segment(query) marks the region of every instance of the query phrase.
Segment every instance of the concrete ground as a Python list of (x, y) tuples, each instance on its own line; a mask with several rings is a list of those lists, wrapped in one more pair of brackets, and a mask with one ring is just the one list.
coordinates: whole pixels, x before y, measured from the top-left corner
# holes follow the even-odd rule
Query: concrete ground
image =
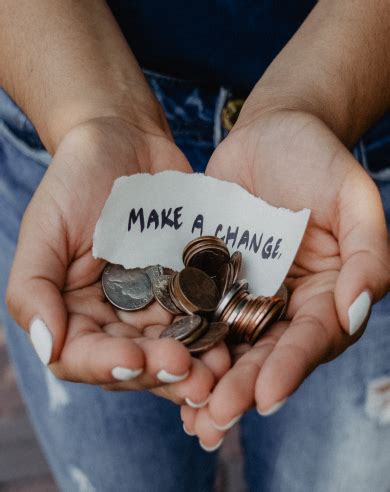
[[(0, 492), (57, 492), (58, 490), (52, 478), (47, 464), (41, 452), (28, 419), (16, 386), (15, 376), (7, 355), (4, 336), (0, 325)], [(233, 429), (226, 439), (219, 456), (219, 462), (215, 492), (242, 492), (246, 490), (242, 476), (242, 459), (239, 444), (237, 429)]]

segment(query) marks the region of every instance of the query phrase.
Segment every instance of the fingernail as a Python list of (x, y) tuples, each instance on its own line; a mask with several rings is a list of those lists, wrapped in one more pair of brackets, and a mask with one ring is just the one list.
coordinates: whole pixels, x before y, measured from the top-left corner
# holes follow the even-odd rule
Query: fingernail
[(278, 411), (284, 404), (287, 400), (287, 398), (284, 399), (278, 402), (273, 405), (267, 410), (263, 411), (258, 408), (257, 409), (258, 413), (262, 416), (268, 416), (272, 415)]
[(30, 325), (30, 338), (33, 345), (41, 361), (44, 365), (48, 365), (50, 361), (52, 353), (53, 343), (52, 335), (43, 320), (39, 318), (34, 318)]
[(224, 439), (222, 437), (221, 440), (217, 442), (217, 443), (215, 446), (211, 447), (209, 447), (203, 444), (201, 440), (199, 440), (199, 444), (202, 449), (207, 452), (213, 452), (217, 450), (222, 444)]
[(185, 398), (185, 401), (187, 405), (195, 409), (203, 408), (203, 407), (207, 405), (208, 401), (209, 401), (210, 395), (204, 400), (204, 401), (196, 403), (197, 402), (193, 402), (190, 398)]
[(118, 380), (121, 381), (126, 381), (134, 379), (140, 375), (143, 371), (143, 369), (130, 369), (118, 366), (113, 368), (111, 372), (113, 377)]
[(184, 431), (187, 435), (193, 437), (191, 436), (195, 436), (195, 433), (193, 433), (189, 431), (188, 430), (185, 426), (184, 422), (183, 425), (183, 429)]
[(224, 431), (231, 429), (241, 418), (242, 417), (242, 413), (234, 418), (228, 423), (224, 425), (219, 425), (214, 422), (212, 422), (213, 428), (214, 426), (217, 430)]
[(157, 377), (159, 380), (165, 383), (172, 383), (179, 382), (187, 378), (189, 374), (189, 371), (181, 375), (175, 375), (168, 372), (162, 369), (158, 372)]
[(349, 324), (349, 333), (351, 336), (361, 327), (367, 316), (371, 306), (371, 296), (368, 290), (365, 290), (359, 295), (351, 305), (348, 310)]

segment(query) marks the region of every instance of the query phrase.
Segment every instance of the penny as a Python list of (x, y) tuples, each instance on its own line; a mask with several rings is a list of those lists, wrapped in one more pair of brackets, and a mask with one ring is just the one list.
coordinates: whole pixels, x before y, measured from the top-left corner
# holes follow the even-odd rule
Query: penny
[(214, 279), (220, 294), (221, 299), (228, 288), (228, 287), (230, 276), (230, 269), (231, 267), (229, 262), (221, 265), (221, 266), (218, 270), (216, 277)]
[(232, 280), (231, 282), (232, 284), (236, 282), (238, 278), (239, 273), (241, 269), (242, 263), (242, 253), (238, 251), (237, 251), (230, 257), (230, 262), (233, 267), (233, 271), (234, 271)]
[(222, 264), (228, 262), (229, 258), (226, 254), (220, 251), (216, 250), (207, 249), (196, 254), (188, 261), (187, 266), (197, 268), (208, 274), (211, 277), (215, 277), (218, 271)]
[(202, 318), (197, 315), (193, 315), (189, 316), (186, 316), (173, 323), (163, 330), (160, 335), (160, 338), (173, 338), (177, 340), (182, 341), (188, 339), (193, 333), (197, 331), (202, 324)]
[(171, 277), (170, 275), (161, 275), (154, 280), (152, 287), (154, 296), (157, 302), (167, 311), (173, 314), (180, 314), (183, 312), (173, 303), (169, 290), (169, 284)]
[(148, 275), (141, 268), (125, 269), (123, 266), (114, 264), (107, 264), (102, 275), (102, 284), (103, 290), (109, 302), (118, 308), (123, 310), (130, 311), (141, 309), (145, 307), (152, 302), (153, 298), (152, 285)]
[(178, 274), (177, 278), (178, 296), (180, 295), (181, 299), (180, 300), (181, 304), (185, 303), (192, 312), (204, 312), (202, 313), (213, 312), (216, 308), (219, 301), (219, 293), (215, 283), (206, 273), (199, 269), (191, 267), (186, 267)]
[(205, 352), (224, 340), (227, 335), (229, 331), (228, 324), (223, 322), (214, 322), (209, 325), (209, 328), (205, 334), (187, 346), (190, 353), (195, 354), (199, 354)]
[(290, 293), (285, 284), (282, 284), (278, 291), (277, 290), (276, 296), (282, 298), (285, 304), (280, 314), (278, 319), (280, 320), (285, 318), (285, 316), (289, 302), (290, 298)]

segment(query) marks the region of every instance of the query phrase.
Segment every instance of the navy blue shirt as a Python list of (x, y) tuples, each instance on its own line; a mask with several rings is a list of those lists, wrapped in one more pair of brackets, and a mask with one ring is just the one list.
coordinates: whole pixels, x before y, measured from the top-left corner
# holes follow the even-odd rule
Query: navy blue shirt
[(250, 90), (281, 49), (296, 31), (315, 4), (316, 0), (193, 0), (170, 0), (164, 2), (160, 0), (109, 0), (108, 3), (137, 59), (142, 67), (182, 78), (195, 80), (212, 85), (224, 85), (244, 94)]

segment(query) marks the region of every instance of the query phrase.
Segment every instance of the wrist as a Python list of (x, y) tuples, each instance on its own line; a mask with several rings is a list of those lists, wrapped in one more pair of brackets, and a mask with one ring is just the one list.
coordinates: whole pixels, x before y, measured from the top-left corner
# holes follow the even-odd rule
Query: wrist
[(108, 120), (122, 122), (124, 126), (137, 129), (146, 134), (171, 138), (170, 130), (161, 106), (151, 93), (149, 97), (145, 96), (143, 100), (134, 100), (127, 94), (123, 96), (118, 95), (109, 98), (104, 94), (95, 93), (86, 99), (80, 98), (74, 98), (70, 101), (64, 100), (50, 109), (42, 123), (36, 122), (37, 129), (45, 146), (50, 153), (54, 154), (59, 144), (73, 129), (95, 121)]

